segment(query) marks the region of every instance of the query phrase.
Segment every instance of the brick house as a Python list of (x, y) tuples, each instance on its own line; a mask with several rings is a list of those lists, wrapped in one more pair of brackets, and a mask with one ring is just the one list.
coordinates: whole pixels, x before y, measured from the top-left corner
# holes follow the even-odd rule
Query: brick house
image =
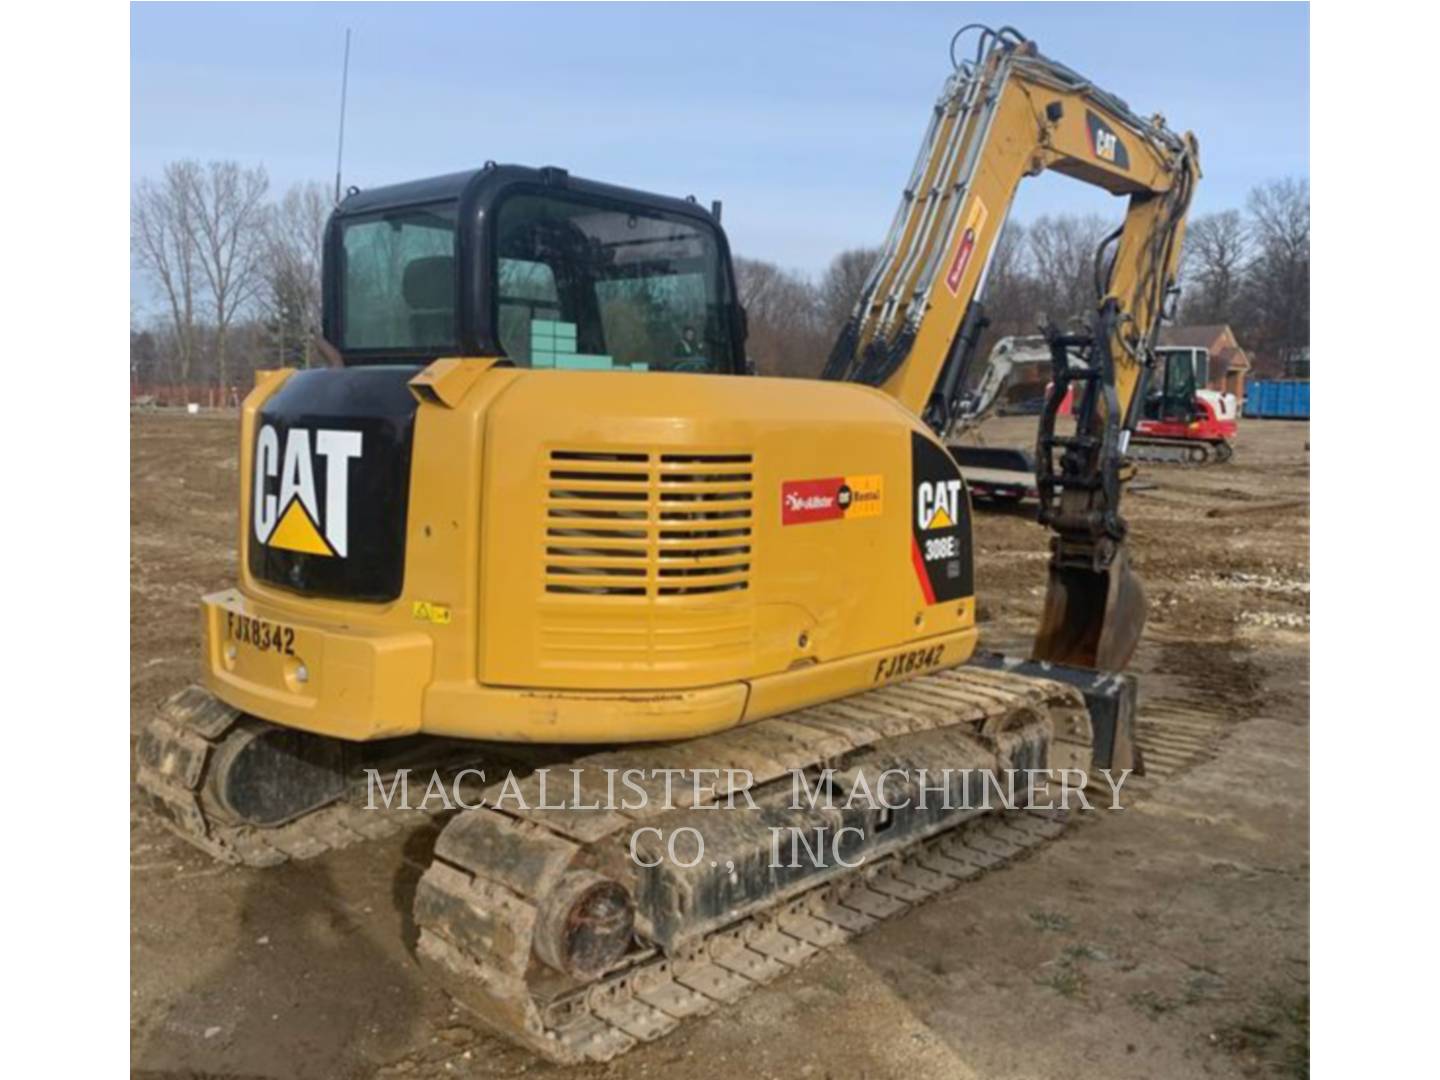
[(1162, 329), (1159, 343), (1163, 346), (1172, 346), (1207, 349), (1209, 356), (1208, 372), (1203, 382), (1210, 389), (1233, 394), (1237, 400), (1243, 399), (1246, 379), (1251, 369), (1250, 358), (1240, 346), (1228, 324), (1167, 327)]

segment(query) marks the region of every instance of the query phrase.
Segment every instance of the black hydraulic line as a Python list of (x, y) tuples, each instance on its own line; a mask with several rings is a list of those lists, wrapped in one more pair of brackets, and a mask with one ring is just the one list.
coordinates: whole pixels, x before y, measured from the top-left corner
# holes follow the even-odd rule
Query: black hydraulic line
[(1097, 247), (1094, 263), (1094, 274), (1097, 303), (1105, 297), (1108, 292), (1110, 281), (1113, 275), (1114, 265), (1113, 259), (1106, 265), (1105, 258), (1106, 250), (1123, 235), (1124, 227), (1123, 223), (1103, 239)]
[(939, 377), (936, 387), (924, 411), (923, 418), (935, 434), (944, 436), (957, 412), (959, 395), (967, 380), (981, 335), (991, 322), (980, 300), (971, 300)]
[(896, 337), (892, 340), (881, 338), (874, 339), (865, 346), (858, 367), (853, 376), (854, 381), (874, 387), (879, 387), (891, 377), (903, 364), (911, 351), (916, 335), (916, 328), (907, 320)]
[(969, 23), (961, 27), (952, 37), (949, 48), (949, 53), (953, 68), (960, 70), (964, 64), (956, 58), (956, 46), (963, 35), (972, 30), (980, 30), (972, 63), (978, 65), (983, 59), (988, 50), (990, 42), (998, 43), (1023, 44), (1029, 40), (1025, 35), (1010, 25), (1001, 26), (997, 29), (978, 23)]
[(856, 347), (860, 331), (860, 319), (853, 313), (846, 321), (831, 350), (820, 376), (821, 380), (840, 381), (850, 381), (851, 371), (854, 364)]
[(915, 338), (915, 330), (907, 320), (894, 340), (879, 337), (868, 342), (857, 352), (860, 329), (860, 321), (853, 315), (847, 321), (835, 343), (820, 376), (822, 380), (855, 382), (878, 388), (897, 371), (908, 356)]

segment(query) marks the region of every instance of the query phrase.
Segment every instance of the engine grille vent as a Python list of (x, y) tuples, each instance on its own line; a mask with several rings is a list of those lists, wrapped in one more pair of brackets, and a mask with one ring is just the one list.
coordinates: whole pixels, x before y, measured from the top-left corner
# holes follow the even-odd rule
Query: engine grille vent
[(680, 597), (748, 590), (752, 558), (753, 456), (746, 453), (661, 453), (554, 450), (550, 455), (547, 480), (544, 579), (546, 593), (622, 597)]

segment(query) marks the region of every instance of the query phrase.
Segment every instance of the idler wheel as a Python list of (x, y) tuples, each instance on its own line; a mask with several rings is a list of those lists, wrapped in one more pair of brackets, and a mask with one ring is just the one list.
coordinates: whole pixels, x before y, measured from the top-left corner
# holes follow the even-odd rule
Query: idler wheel
[(589, 870), (576, 870), (567, 874), (541, 906), (534, 941), (535, 952), (542, 961), (556, 970), (581, 980), (597, 977), (619, 960), (629, 947), (634, 925), (635, 912), (632, 898), (622, 886)]

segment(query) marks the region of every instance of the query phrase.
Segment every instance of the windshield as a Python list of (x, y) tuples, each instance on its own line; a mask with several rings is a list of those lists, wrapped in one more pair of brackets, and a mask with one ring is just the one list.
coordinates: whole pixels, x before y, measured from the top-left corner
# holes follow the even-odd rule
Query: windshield
[(699, 223), (657, 210), (613, 207), (572, 195), (519, 195), (503, 200), (496, 219), (496, 306), (500, 343), (511, 361), (522, 366), (607, 370), (730, 371), (734, 353), (730, 330), (728, 287), (715, 232)]
[(1196, 386), (1193, 350), (1176, 350), (1169, 353), (1166, 358), (1165, 377), (1165, 397), (1175, 403), (1188, 403), (1194, 398)]
[(343, 234), (342, 349), (405, 351), (453, 347), (457, 341), (456, 210), (454, 202), (389, 211), (345, 222)]

